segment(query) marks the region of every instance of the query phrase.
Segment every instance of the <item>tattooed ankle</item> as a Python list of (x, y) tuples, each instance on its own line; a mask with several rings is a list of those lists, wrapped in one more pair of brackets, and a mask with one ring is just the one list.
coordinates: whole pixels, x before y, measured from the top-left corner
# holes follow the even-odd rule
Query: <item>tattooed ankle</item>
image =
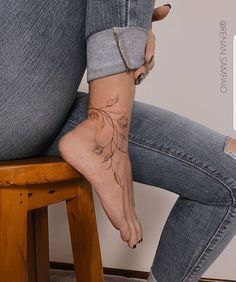
[[(100, 141), (95, 143), (93, 149), (94, 153), (103, 158), (102, 163), (107, 163), (108, 165), (107, 169), (111, 169), (113, 172), (115, 180), (123, 190), (124, 184), (122, 183), (122, 179), (115, 170), (116, 170), (116, 166), (119, 166), (119, 159), (122, 157), (121, 154), (128, 154), (128, 142), (127, 138), (129, 125), (128, 117), (120, 111), (113, 108), (118, 103), (119, 99), (119, 94), (116, 97), (108, 100), (104, 106), (98, 107), (94, 107), (90, 102), (88, 110), (88, 119), (90, 119), (98, 122), (98, 136), (96, 139)], [(101, 137), (104, 130), (108, 137), (99, 139), (99, 134)], [(109, 132), (109, 134), (106, 133)]]

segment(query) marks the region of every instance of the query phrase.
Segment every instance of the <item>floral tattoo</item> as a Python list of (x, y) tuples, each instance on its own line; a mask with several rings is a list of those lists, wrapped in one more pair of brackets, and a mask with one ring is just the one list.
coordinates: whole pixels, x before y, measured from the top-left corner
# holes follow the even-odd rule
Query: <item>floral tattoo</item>
[[(119, 97), (118, 95), (114, 98), (108, 100), (105, 106), (97, 108), (98, 107), (94, 107), (90, 104), (88, 110), (88, 119), (92, 119), (95, 120), (100, 121), (100, 128), (101, 130), (107, 125), (111, 127), (112, 129), (111, 137), (108, 141), (106, 145), (102, 146), (98, 144), (95, 144), (93, 150), (98, 156), (103, 156), (103, 160), (101, 163), (107, 162), (110, 165), (106, 169), (112, 169), (115, 181), (117, 182), (122, 189), (124, 189), (124, 185), (122, 183), (121, 177), (116, 173), (114, 167), (114, 163), (120, 164), (114, 160), (115, 152), (128, 153), (127, 144), (128, 142), (126, 136), (122, 131), (127, 130), (128, 126), (128, 120), (127, 116), (123, 115), (121, 111), (115, 111), (111, 109), (118, 101)], [(126, 147), (126, 150), (123, 150), (122, 147)], [(117, 115), (121, 115), (118, 118)]]

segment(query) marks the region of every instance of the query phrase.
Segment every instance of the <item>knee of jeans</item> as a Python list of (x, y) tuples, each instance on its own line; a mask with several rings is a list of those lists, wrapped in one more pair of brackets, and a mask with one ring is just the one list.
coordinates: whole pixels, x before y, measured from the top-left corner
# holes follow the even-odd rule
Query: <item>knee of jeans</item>
[[(235, 140), (232, 136), (228, 135), (226, 139), (223, 147), (223, 151), (226, 155), (230, 156), (233, 160), (236, 160), (236, 138)], [(236, 187), (233, 189), (231, 189), (231, 193), (232, 197), (233, 198), (235, 203), (234, 203), (236, 206)], [(236, 163), (235, 164), (236, 166)], [(235, 181), (236, 183), (236, 180)]]

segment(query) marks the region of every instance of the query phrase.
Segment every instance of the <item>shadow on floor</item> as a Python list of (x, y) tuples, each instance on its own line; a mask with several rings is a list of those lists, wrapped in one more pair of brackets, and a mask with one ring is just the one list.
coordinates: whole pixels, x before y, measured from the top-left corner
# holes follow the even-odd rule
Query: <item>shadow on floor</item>
[[(73, 271), (68, 271), (62, 270), (64, 271), (52, 269), (50, 270), (51, 276), (50, 282), (76, 282), (75, 277), (75, 275)], [(120, 276), (111, 276), (105, 275), (105, 282), (145, 282), (146, 280), (137, 279), (118, 277)]]

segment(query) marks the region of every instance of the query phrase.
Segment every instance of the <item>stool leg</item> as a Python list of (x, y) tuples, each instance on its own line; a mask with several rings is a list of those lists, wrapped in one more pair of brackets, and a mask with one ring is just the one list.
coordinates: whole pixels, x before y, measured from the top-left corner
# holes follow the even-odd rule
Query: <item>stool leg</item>
[(27, 226), (27, 187), (23, 186), (16, 186), (12, 187), (1, 187), (0, 190), (0, 282), (27, 282)]
[(102, 262), (96, 220), (91, 184), (85, 179), (79, 182), (75, 182), (77, 189), (77, 197), (67, 200), (66, 202), (68, 218), (70, 230), (73, 254), (76, 273), (77, 282), (82, 282), (86, 281), (91, 282), (104, 282), (103, 273)]
[[(28, 243), (31, 250), (31, 254), (29, 254), (28, 267), (28, 272), (29, 282), (50, 282), (50, 274), (49, 251), (48, 228), (48, 211), (47, 206), (40, 208), (30, 211), (29, 216), (29, 222), (31, 222), (31, 226), (29, 226), (29, 232)], [(32, 260), (29, 260), (31, 256)]]
[(34, 216), (35, 236), (35, 240), (36, 260), (37, 278), (37, 282), (50, 282), (50, 271), (49, 254), (48, 221), (48, 209), (46, 205), (45, 207), (39, 208), (35, 210), (34, 211)]
[(28, 219), (27, 226), (28, 224), (27, 237), (27, 259), (28, 277), (28, 281), (31, 282), (37, 282), (36, 262), (35, 246), (35, 242), (34, 233), (35, 235), (34, 228), (34, 217), (33, 210), (28, 212)]

